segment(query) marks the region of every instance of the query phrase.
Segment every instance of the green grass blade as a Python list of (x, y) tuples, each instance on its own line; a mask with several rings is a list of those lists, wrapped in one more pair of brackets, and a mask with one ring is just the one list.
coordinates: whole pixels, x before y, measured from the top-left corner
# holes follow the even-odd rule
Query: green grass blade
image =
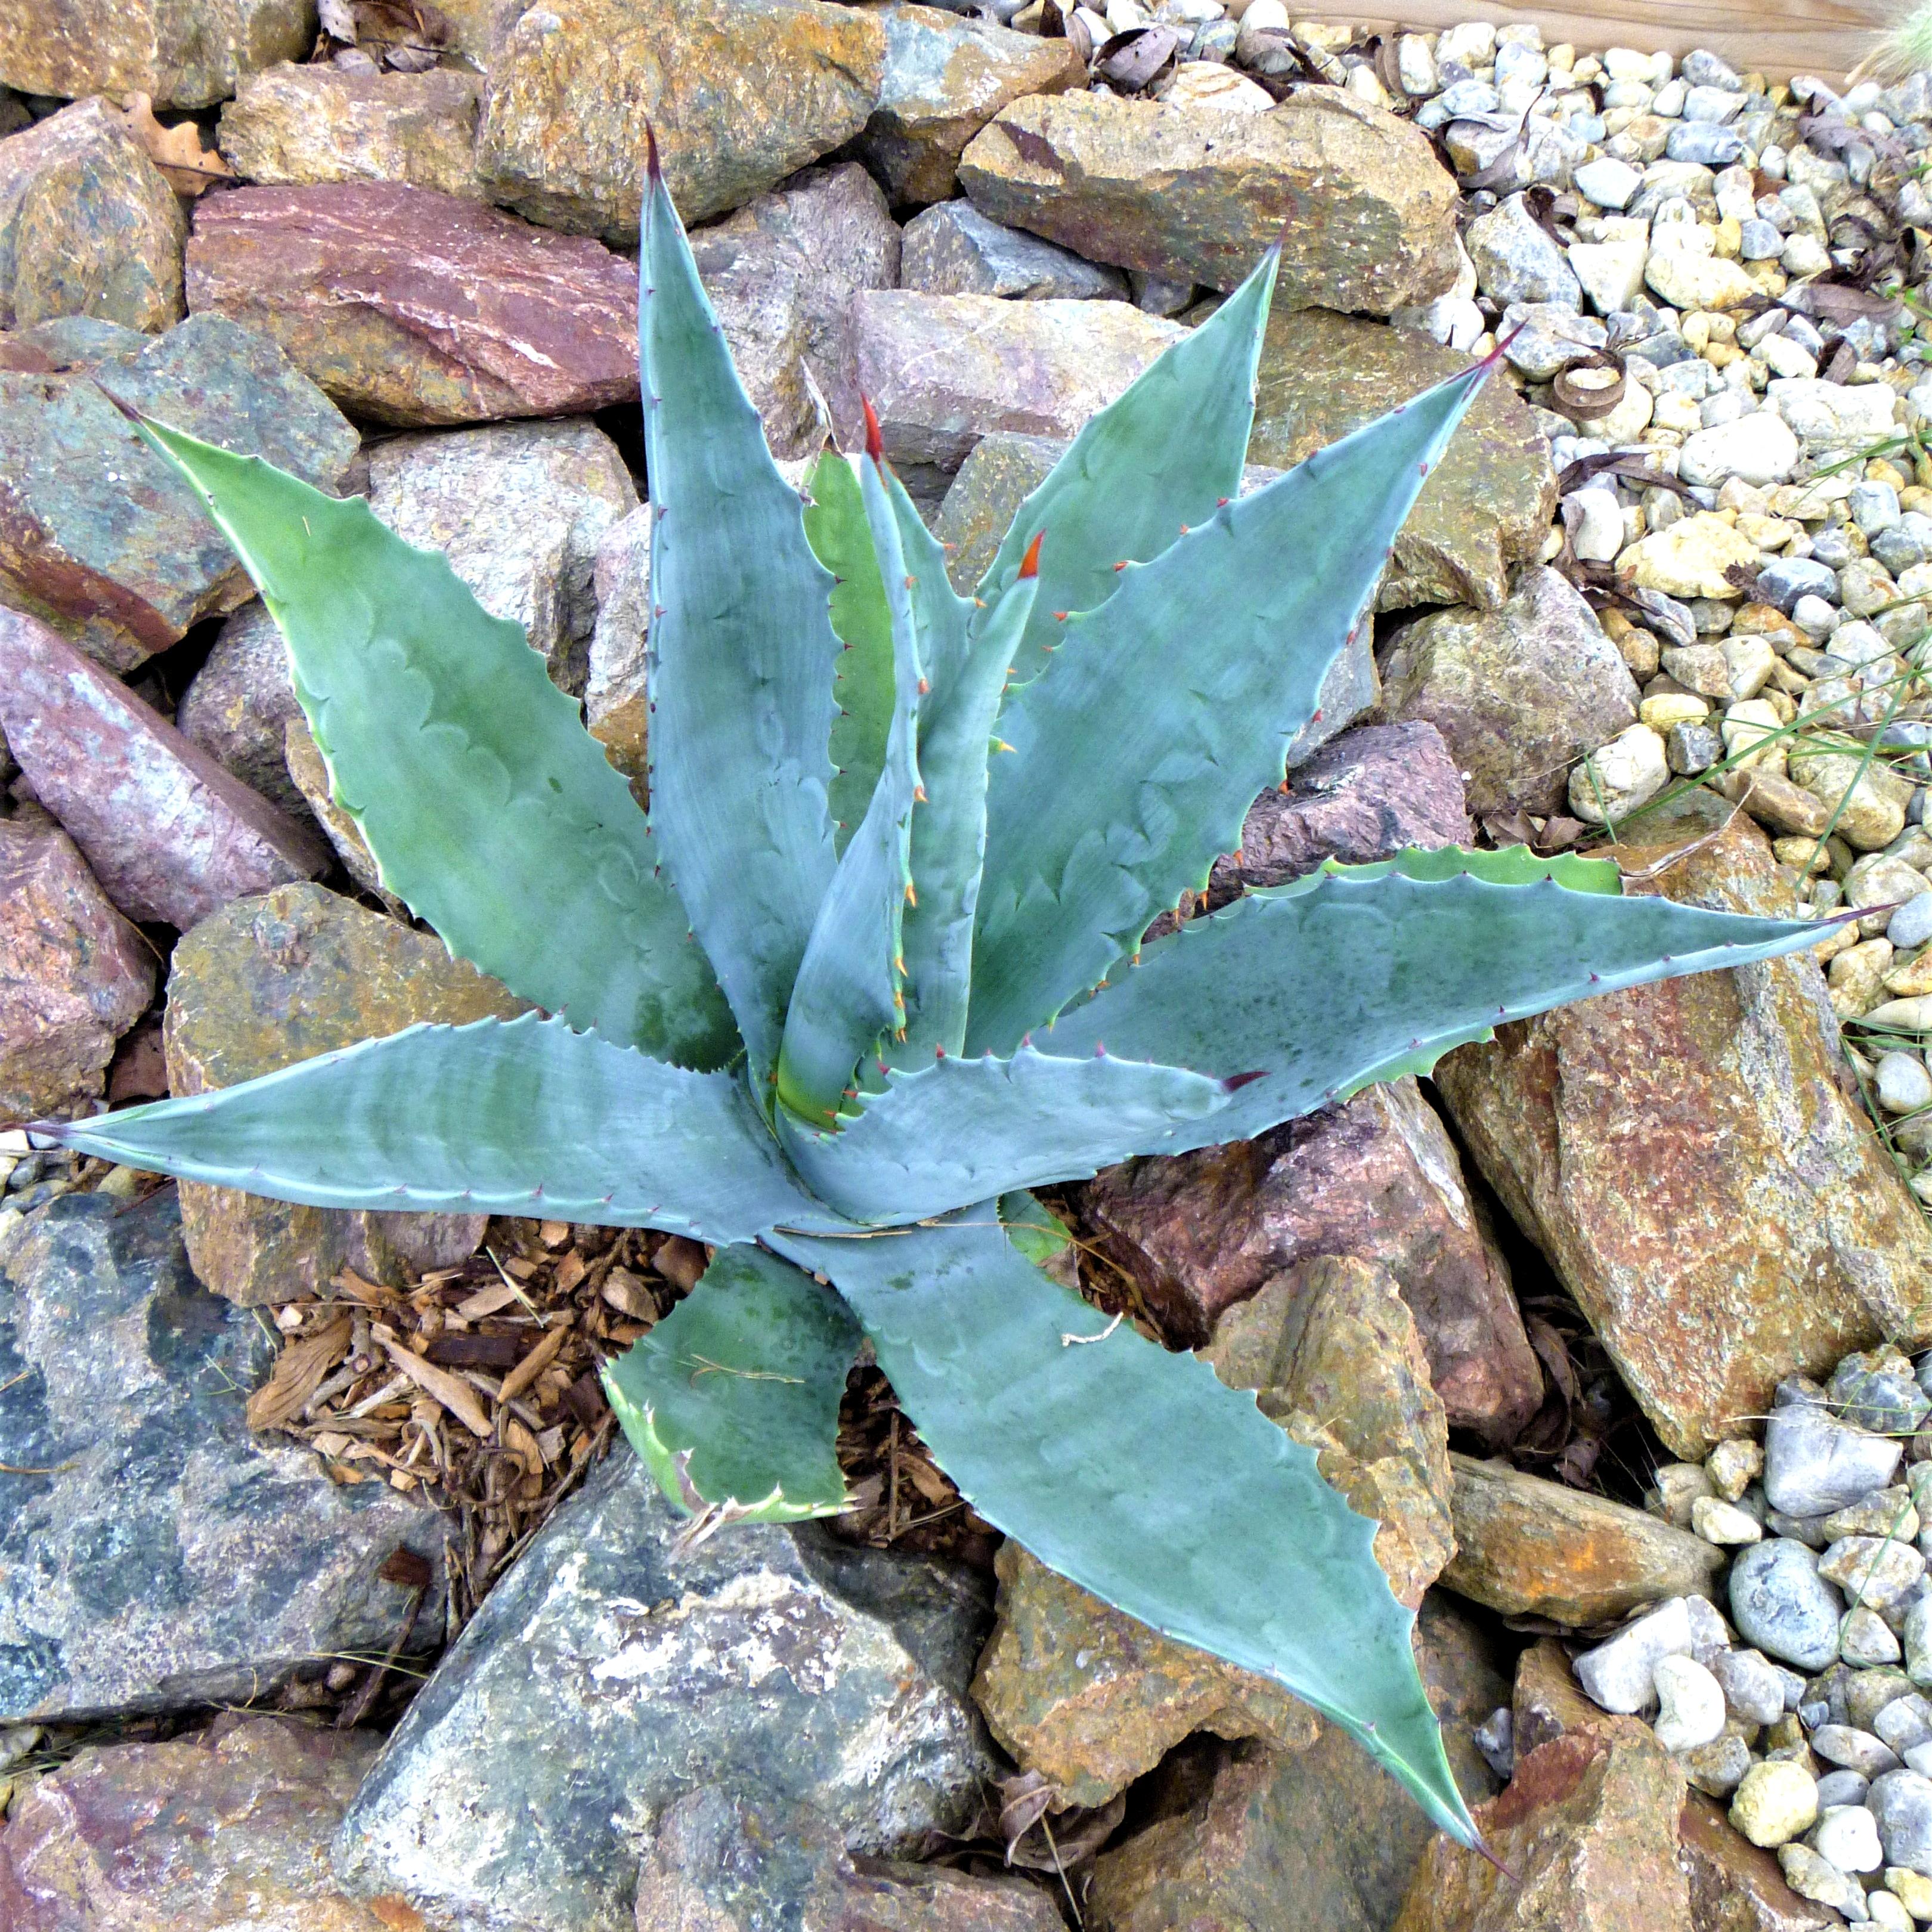
[(978, 589), (988, 604), (1012, 580), (1034, 532), (1048, 530), (1051, 548), (1042, 562), (1040, 598), (1013, 657), (1022, 682), (1037, 676), (1060, 633), (1056, 613), (1088, 611), (1107, 600), (1118, 584), (1114, 566), (1124, 560), (1144, 562), (1163, 553), (1187, 528), (1206, 522), (1222, 501), (1238, 496), (1253, 418), (1257, 369), (1278, 266), (1279, 248), (1270, 248), (1251, 274), (1208, 321), (1166, 351), (1114, 402), (1087, 422), (1054, 470), (1022, 506)]
[(1702, 970), (1744, 965), (1817, 944), (1819, 922), (1756, 918), (1606, 891), (1605, 862), (1535, 859), (1523, 848), (1484, 854), (1449, 848), (1372, 866), (1332, 868), (1244, 898), (1158, 941), (1091, 1000), (1067, 1012), (1040, 1039), (1052, 1054), (1154, 1054), (1220, 1076), (1261, 1070), (1265, 1076), (1236, 1093), (1225, 1113), (1181, 1136), (1195, 1146), (1249, 1137), (1378, 1080), (1427, 1072), (1450, 1047), (1488, 1036), (1493, 1027), (1580, 998)]
[(773, 465), (758, 414), (743, 392), (663, 180), (654, 166), (644, 208), (639, 325), (646, 461), (652, 504), (651, 817), (664, 860), (736, 1016), (761, 1094), (776, 1063), (791, 986), (838, 859), (829, 800), (835, 665), (840, 649), (828, 612), (834, 579), (814, 556), (805, 534), (802, 502)]
[(624, 1432), (674, 1504), (709, 1522), (793, 1521), (838, 1513), (850, 1498), (836, 1453), (840, 1400), (862, 1336), (857, 1322), (836, 1294), (792, 1265), (754, 1246), (722, 1249), (688, 1296), (602, 1373), (604, 1387)]
[(800, 1188), (737, 1076), (680, 1069), (532, 1015), (455, 1028), (420, 1025), (223, 1089), (44, 1129), (55, 1139), (108, 1161), (315, 1206), (366, 1210), (508, 1214), (604, 1225), (651, 1226), (720, 1244), (748, 1241), (775, 1223), (809, 1227), (837, 1221)]
[(1466, 1844), (1476, 1836), (1412, 1658), (1412, 1616), (1397, 1602), (1372, 1553), (1375, 1525), (1354, 1514), (1317, 1473), (1314, 1455), (1262, 1416), (1252, 1394), (1227, 1389), (1202, 1360), (1160, 1350), (1124, 1323), (1101, 1340), (1106, 1319), (1016, 1253), (990, 1202), (946, 1224), (845, 1239), (776, 1238), (782, 1252), (830, 1277), (872, 1338), (881, 1367), (934, 1456), (976, 1510), (1055, 1570), (1163, 1634), (1270, 1678), (1348, 1731), (1408, 1788), (1435, 1822)]
[(985, 874), (979, 901), (967, 1052), (1003, 1053), (1096, 983), (1181, 892), (1204, 888), (1214, 857), (1237, 846), (1245, 814), (1258, 790), (1281, 778), (1288, 747), (1314, 715), (1324, 677), (1357, 626), (1412, 502), (1488, 371), (1479, 363), (1310, 458), (1258, 492), (1228, 502), (1148, 564), (1130, 566), (1106, 604), (1063, 626), (1060, 644), (1039, 676), (1010, 696), (998, 728), (1015, 749), (991, 766)]
[(416, 550), (381, 524), (362, 498), (333, 499), (256, 458), (236, 455), (155, 423), (142, 432), (193, 486), (256, 584), (288, 646), (296, 689), (340, 803), (356, 821), (376, 860), (385, 886), (436, 928), (452, 950), (526, 998), (611, 1040), (700, 1068), (724, 1064), (737, 1050), (730, 1016), (677, 897), (658, 872), (656, 850), (642, 812), (516, 625), (487, 614), (440, 554)]

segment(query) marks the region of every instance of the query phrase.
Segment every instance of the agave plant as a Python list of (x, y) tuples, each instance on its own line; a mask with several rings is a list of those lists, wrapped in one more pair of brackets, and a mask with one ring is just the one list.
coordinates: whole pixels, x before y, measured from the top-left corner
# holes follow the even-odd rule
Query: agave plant
[(440, 556), (412, 550), (350, 501), (152, 422), (140, 430), (197, 490), (282, 628), (302, 710), (389, 892), (540, 1012), (454, 1029), (421, 1025), (230, 1088), (37, 1131), (112, 1161), (329, 1208), (496, 1211), (674, 1231), (718, 1250), (692, 1295), (606, 1373), (616, 1414), (676, 1504), (706, 1522), (828, 1514), (848, 1501), (833, 1448), (840, 1393), (863, 1335), (937, 1459), (983, 1516), (1076, 1582), (1163, 1632), (1274, 1679), (1357, 1737), (1450, 1833), (1475, 1841), (1412, 1655), (1412, 1620), (1373, 1561), (1374, 1528), (1321, 1480), (1312, 1456), (1203, 1364), (1102, 1321), (1037, 1266), (1065, 1236), (1024, 1191), (1126, 1158), (1248, 1137), (1569, 998), (1792, 950), (1817, 928), (1621, 897), (1613, 865), (1451, 849), (1320, 872), (1142, 942), (1150, 921), (1204, 882), (1316, 709), (1324, 675), (1357, 631), (1399, 526), (1488, 370), (1474, 364), (1246, 497), (1238, 494), (1275, 256), (1086, 428), (1021, 511), (974, 596), (962, 596), (874, 435), (857, 466), (828, 454), (808, 508), (772, 461), (654, 166), (643, 225), (640, 336), (652, 533), (649, 819), (513, 625), (485, 615)]

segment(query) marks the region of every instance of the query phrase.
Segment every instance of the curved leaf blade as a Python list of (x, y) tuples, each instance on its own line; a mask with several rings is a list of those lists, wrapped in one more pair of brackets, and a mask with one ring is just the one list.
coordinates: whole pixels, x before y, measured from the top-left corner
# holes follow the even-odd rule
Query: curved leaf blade
[[(1096, 982), (1182, 891), (1204, 887), (1214, 857), (1234, 848), (1256, 793), (1282, 777), (1287, 748), (1312, 717), (1324, 678), (1357, 625), (1412, 502), (1489, 370), (1478, 363), (1309, 459), (1254, 494), (1229, 502), (1148, 564), (1129, 566), (1108, 602), (1062, 626), (1062, 643), (1040, 676), (1016, 692), (1001, 716), (1000, 734), (1015, 748), (992, 766), (984, 881), (980, 896), (967, 1052), (1004, 1052)], [(1070, 765), (1082, 767), (1086, 783), (1070, 795), (1064, 781)], [(1203, 607), (1203, 585), (1217, 586), (1212, 606)]]
[[(1332, 868), (1278, 889), (1256, 892), (1157, 942), (1091, 1000), (1066, 1012), (1042, 1037), (1054, 1054), (1158, 1052), (1213, 1073), (1264, 1070), (1212, 1122), (1181, 1133), (1188, 1146), (1245, 1138), (1381, 1080), (1428, 1070), (1451, 1047), (1486, 1036), (1492, 1028), (1575, 1000), (1691, 973), (1748, 964), (1816, 944), (1820, 923), (1762, 919), (1606, 892), (1600, 862), (1553, 861), (1448, 848), (1368, 867)], [(1570, 889), (1564, 881), (1581, 876), (1589, 889)]]
[(787, 1150), (798, 1171), (818, 1197), (855, 1220), (880, 1224), (909, 1221), (951, 1210), (965, 1202), (1091, 1174), (1133, 1154), (1168, 1152), (1221, 1137), (1203, 1125), (1230, 1105), (1230, 1084), (1174, 1066), (1112, 1057), (1057, 1058), (1024, 1047), (1009, 1060), (940, 1059), (914, 1071), (890, 1072), (884, 1092), (863, 1096), (858, 1114), (836, 1132), (816, 1130), (781, 1117)]
[(739, 1246), (722, 1249), (691, 1293), (601, 1375), (604, 1387), (623, 1430), (674, 1504), (709, 1522), (794, 1521), (838, 1513), (850, 1500), (836, 1452), (840, 1400), (862, 1336), (858, 1324), (836, 1295), (800, 1270), (758, 1248)]
[(158, 424), (141, 422), (142, 434), (194, 486), (258, 586), (287, 644), (297, 694), (342, 808), (356, 820), (377, 862), (383, 885), (436, 928), (450, 949), (521, 996), (613, 1041), (699, 1068), (723, 1065), (738, 1049), (730, 1014), (678, 898), (659, 871), (645, 817), (516, 625), (486, 614), (440, 554), (417, 550), (386, 529), (361, 498), (333, 499), (254, 457), (238, 456)]
[(507, 1022), (486, 1019), (459, 1028), (421, 1024), (228, 1088), (38, 1130), (66, 1144), (122, 1164), (316, 1206), (368, 1210), (514, 1214), (620, 1226), (650, 1226), (722, 1244), (749, 1241), (772, 1225), (824, 1227), (838, 1222), (799, 1186), (737, 1076), (682, 1070), (530, 1014)]
[(1014, 578), (1034, 532), (1049, 530), (1053, 548), (1042, 561), (1040, 597), (1012, 659), (1022, 682), (1038, 675), (1060, 634), (1056, 613), (1093, 610), (1114, 593), (1120, 561), (1145, 562), (1162, 554), (1188, 528), (1206, 522), (1222, 501), (1238, 496), (1254, 413), (1258, 362), (1280, 259), (1276, 246), (1208, 320), (1167, 350), (1114, 402), (1088, 421), (1049, 475), (1022, 504), (979, 586), (978, 596), (990, 604)]
[(814, 556), (805, 535), (802, 502), (772, 462), (760, 417), (742, 389), (662, 176), (653, 166), (643, 214), (639, 325), (646, 460), (652, 505), (651, 818), (665, 862), (737, 1020), (761, 1094), (776, 1062), (788, 999), (838, 859), (829, 798), (835, 664), (841, 649), (828, 613), (834, 579)]
[(946, 1224), (842, 1240), (777, 1238), (782, 1252), (830, 1276), (874, 1340), (880, 1366), (940, 1465), (980, 1513), (1062, 1574), (1162, 1633), (1270, 1678), (1348, 1731), (1407, 1787), (1436, 1824), (1466, 1844), (1476, 1839), (1413, 1659), (1411, 1614), (1397, 1602), (1372, 1553), (1375, 1525), (1354, 1513), (1316, 1472), (1314, 1455), (1262, 1416), (1252, 1394), (1227, 1389), (1198, 1358), (1168, 1354), (1124, 1324), (1100, 1340), (1105, 1323), (1080, 1298), (1048, 1280), (1015, 1251), (991, 1202)]

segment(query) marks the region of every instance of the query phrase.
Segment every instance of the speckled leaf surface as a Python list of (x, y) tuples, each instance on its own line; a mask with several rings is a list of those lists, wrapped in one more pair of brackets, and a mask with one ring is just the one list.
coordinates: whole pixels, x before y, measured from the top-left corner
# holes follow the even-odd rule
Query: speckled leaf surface
[(976, 1510), (1059, 1572), (1162, 1633), (1271, 1678), (1347, 1730), (1404, 1784), (1437, 1823), (1467, 1843), (1474, 1828), (1455, 1783), (1411, 1652), (1412, 1615), (1397, 1602), (1373, 1556), (1374, 1524), (1354, 1514), (1317, 1474), (1314, 1455), (1262, 1416), (1252, 1394), (1227, 1389), (1197, 1358), (1170, 1355), (1123, 1323), (1111, 1334), (1096, 1310), (1042, 1275), (1016, 1251), (990, 1201), (945, 1224), (838, 1240), (780, 1237), (782, 1252), (830, 1277), (872, 1336), (880, 1364), (926, 1442)]
[(256, 458), (235, 455), (158, 424), (144, 425), (150, 440), (192, 484), (254, 579), (288, 644), (296, 694), (328, 766), (337, 800), (356, 821), (377, 860), (384, 885), (439, 931), (450, 949), (529, 1000), (605, 1037), (689, 1065), (716, 1067), (737, 1049), (730, 1015), (677, 898), (662, 877), (645, 818), (517, 625), (488, 616), (440, 554), (415, 550), (384, 527), (361, 498), (332, 499)]
[(836, 1513), (849, 1498), (836, 1452), (839, 1402), (861, 1338), (858, 1323), (837, 1296), (797, 1268), (760, 1249), (740, 1246), (721, 1250), (691, 1293), (602, 1373), (603, 1384), (626, 1434), (672, 1500), (694, 1516), (710, 1510), (727, 1521), (791, 1521)]
[(48, 1124), (49, 1136), (110, 1161), (316, 1206), (370, 1210), (514, 1214), (607, 1225), (654, 1227), (719, 1244), (748, 1241), (774, 1223), (820, 1228), (839, 1222), (800, 1188), (740, 1078), (677, 1068), (530, 1015), (457, 1028), (418, 1026), (213, 1092), (157, 1102), (89, 1121)]
[(1180, 1137), (1190, 1147), (1250, 1137), (1376, 1080), (1426, 1071), (1451, 1047), (1486, 1036), (1495, 1025), (1582, 998), (1715, 968), (1742, 966), (1817, 943), (1817, 923), (1756, 918), (1678, 905), (1660, 898), (1612, 896), (1604, 862), (1536, 860), (1523, 848), (1486, 854), (1448, 848), (1375, 866), (1324, 870), (1283, 887), (1254, 893), (1146, 948), (1138, 966), (1119, 968), (1114, 982), (1038, 1036), (1052, 1054), (1158, 1054), (1211, 1073), (1264, 1072), (1234, 1094), (1226, 1112)]

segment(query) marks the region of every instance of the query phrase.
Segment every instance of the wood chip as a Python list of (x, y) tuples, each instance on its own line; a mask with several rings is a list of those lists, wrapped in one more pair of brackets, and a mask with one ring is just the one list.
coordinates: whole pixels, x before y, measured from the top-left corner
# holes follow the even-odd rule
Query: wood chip
[(479, 1439), (487, 1439), (491, 1432), (490, 1420), (475, 1392), (464, 1380), (424, 1360), (395, 1342), (383, 1337), (382, 1345), (399, 1371), (450, 1412)]
[(686, 1293), (694, 1288), (708, 1265), (709, 1256), (704, 1246), (682, 1236), (670, 1236), (658, 1247), (652, 1262), (661, 1276)]
[(506, 1404), (522, 1394), (559, 1354), (573, 1330), (568, 1322), (561, 1322), (542, 1337), (504, 1380), (499, 1392), (499, 1401)]
[(601, 1288), (602, 1298), (614, 1310), (634, 1319), (652, 1324), (656, 1318), (656, 1304), (644, 1281), (625, 1268), (613, 1268), (608, 1274)]
[(315, 1334), (290, 1342), (282, 1349), (271, 1379), (248, 1398), (245, 1416), (250, 1428), (260, 1431), (281, 1427), (298, 1414), (320, 1388), (330, 1370), (348, 1353), (352, 1334), (352, 1320), (344, 1313)]
[(454, 1312), (468, 1322), (474, 1322), (496, 1314), (512, 1304), (526, 1300), (516, 1287), (500, 1282), (480, 1289), (457, 1305)]

